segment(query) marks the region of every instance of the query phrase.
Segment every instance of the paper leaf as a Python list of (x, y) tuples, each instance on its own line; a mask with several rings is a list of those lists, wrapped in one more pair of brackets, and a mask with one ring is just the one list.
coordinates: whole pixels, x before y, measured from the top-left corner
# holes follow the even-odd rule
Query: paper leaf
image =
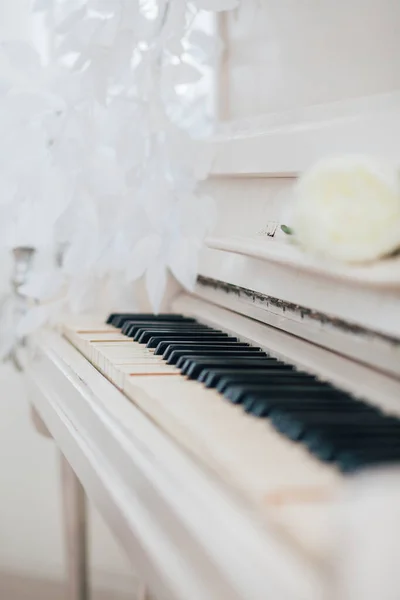
[(166, 288), (167, 278), (167, 272), (166, 267), (163, 261), (159, 260), (154, 262), (146, 271), (146, 287), (152, 309), (155, 313), (159, 312)]
[(62, 22), (58, 24), (57, 29), (58, 34), (65, 34), (69, 32), (76, 25), (80, 23), (85, 19), (86, 13), (86, 7), (85, 5), (71, 12)]
[(216, 58), (221, 50), (221, 44), (216, 36), (208, 34), (199, 30), (193, 30), (188, 38), (189, 46), (190, 44), (189, 52), (192, 57), (198, 62), (202, 63), (206, 62), (210, 62)]
[(70, 246), (65, 253), (64, 262), (64, 266), (65, 272), (72, 276), (76, 276), (81, 273), (90, 270), (90, 266), (93, 266), (93, 261), (96, 250), (96, 232), (89, 229), (86, 235), (80, 232), (72, 238)]
[(171, 246), (168, 256), (168, 265), (171, 271), (180, 284), (188, 291), (193, 291), (197, 279), (199, 246), (191, 240), (187, 238), (182, 238), (178, 240), (175, 240)]
[(281, 229), (285, 234), (289, 235), (293, 235), (293, 229), (283, 224), (281, 225)]
[(164, 67), (162, 75), (164, 83), (167, 85), (175, 86), (177, 85), (195, 83), (202, 77), (202, 73), (195, 67), (184, 62), (179, 63), (181, 64), (175, 65), (169, 65)]
[(186, 0), (173, 0), (169, 2), (167, 14), (167, 18), (161, 33), (161, 38), (163, 42), (178, 35), (182, 36), (185, 30), (187, 11), (187, 4)]
[(207, 195), (204, 195), (197, 198), (196, 208), (197, 212), (196, 220), (200, 225), (203, 229), (203, 234), (205, 235), (211, 233), (215, 226), (217, 221), (217, 207), (215, 201), (212, 197)]
[(104, 19), (100, 24), (98, 28), (93, 37), (93, 43), (99, 46), (106, 48), (113, 48), (117, 38), (120, 32), (120, 24), (118, 19), (110, 18), (108, 19)]
[(68, 309), (74, 314), (91, 310), (92, 310), (95, 303), (96, 294), (100, 292), (96, 287), (96, 280), (89, 271), (72, 278), (69, 289), (68, 302)]
[(8, 119), (12, 118), (19, 121), (26, 122), (50, 112), (51, 105), (48, 99), (39, 94), (24, 92), (10, 93), (5, 100), (3, 107), (4, 110), (7, 110)]
[(199, 197), (195, 196), (188, 201), (182, 201), (180, 212), (181, 226), (186, 236), (197, 240), (199, 245), (203, 244), (204, 237), (212, 231), (216, 223), (217, 211), (215, 202), (212, 197), (204, 195)]
[(64, 283), (64, 278), (60, 272), (55, 270), (50, 271), (46, 271), (35, 273), (30, 279), (30, 281), (20, 288), (19, 292), (20, 294), (29, 298), (44, 301), (55, 298), (60, 292)]
[(17, 335), (19, 338), (24, 337), (31, 334), (39, 329), (44, 326), (47, 322), (50, 316), (50, 310), (48, 305), (43, 306), (36, 306), (27, 311), (18, 324), (17, 329)]
[(11, 87), (9, 83), (3, 80), (0, 80), (0, 98), (6, 94), (10, 91)]
[(122, 0), (121, 9), (122, 19), (126, 28), (129, 23), (136, 30), (136, 23), (140, 21), (140, 7), (137, 1), (133, 2), (130, 0)]
[(34, 0), (32, 6), (32, 11), (35, 12), (43, 12), (48, 10), (52, 8), (54, 0)]
[(134, 281), (138, 279), (142, 276), (159, 254), (161, 246), (161, 240), (159, 235), (155, 234), (151, 234), (143, 238), (137, 242), (132, 253), (129, 258), (129, 261), (126, 268), (126, 275), (127, 281)]
[(174, 56), (179, 56), (183, 53), (182, 37), (180, 33), (170, 37), (167, 41), (165, 45), (166, 50), (172, 54)]
[(140, 14), (147, 19), (152, 21), (156, 19), (159, 15), (159, 8), (157, 0), (139, 0), (139, 6)]
[(192, 0), (197, 9), (217, 12), (221, 11), (225, 11), (234, 9), (238, 7), (240, 2), (239, 0)]
[(121, 168), (116, 162), (112, 156), (108, 156), (104, 154), (97, 153), (93, 158), (93, 164), (89, 167), (86, 168), (84, 175), (85, 180), (92, 191), (96, 195), (109, 195), (120, 194), (125, 190), (124, 181), (124, 174)]
[(24, 73), (29, 76), (37, 76), (41, 70), (41, 64), (39, 55), (32, 45), (28, 43), (20, 41), (10, 41), (1, 43), (1, 47), (11, 66), (18, 71)]
[(114, 0), (88, 0), (87, 5), (89, 10), (94, 11), (100, 14), (105, 17), (110, 17), (115, 14), (116, 10), (118, 7), (118, 3)]

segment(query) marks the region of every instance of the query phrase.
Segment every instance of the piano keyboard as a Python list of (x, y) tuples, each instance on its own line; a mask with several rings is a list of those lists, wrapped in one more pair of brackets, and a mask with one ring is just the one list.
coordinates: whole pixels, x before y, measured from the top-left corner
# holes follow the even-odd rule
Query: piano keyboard
[(100, 371), (177, 441), (243, 495), (263, 508), (278, 514), (283, 507), (288, 515), (295, 507), (309, 507), (313, 519), (319, 519), (318, 507), (324, 507), (341, 485), (344, 475), (373, 465), (400, 460), (400, 420), (384, 414), (379, 408), (373, 407), (270, 356), (262, 350), (241, 342), (234, 337), (181, 315), (117, 314), (110, 316), (106, 324), (99, 323), (73, 324), (64, 326), (64, 335)]

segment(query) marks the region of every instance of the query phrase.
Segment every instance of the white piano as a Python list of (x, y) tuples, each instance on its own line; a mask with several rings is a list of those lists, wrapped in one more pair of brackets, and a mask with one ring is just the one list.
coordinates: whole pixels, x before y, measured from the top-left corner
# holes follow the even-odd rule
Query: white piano
[[(62, 454), (70, 577), (70, 600), (87, 599), (87, 572), (85, 550), (85, 495), (95, 504), (127, 553), (146, 588), (144, 595), (159, 600), (296, 600), (397, 598), (400, 591), (397, 565), (390, 559), (398, 548), (400, 469), (383, 463), (354, 475), (342, 472), (335, 461), (322, 461), (303, 445), (276, 430), (267, 417), (259, 418), (226, 400), (223, 394), (183, 375), (178, 369), (106, 322), (107, 315), (91, 315), (65, 324), (61, 331), (41, 333), (33, 340), (34, 350), (24, 348), (19, 356), (32, 390), (31, 399), (41, 427), (52, 435)], [(264, 25), (261, 15), (256, 23), (244, 8), (241, 14), (221, 18), (221, 33), (231, 36), (221, 74), (226, 94), (220, 107), (226, 117), (246, 117), (225, 123), (211, 142), (215, 153), (212, 175), (204, 185), (217, 200), (219, 221), (201, 256), (198, 281), (193, 295), (172, 288), (162, 312), (181, 315), (261, 350), (280, 361), (333, 386), (348, 396), (397, 419), (400, 415), (400, 263), (394, 259), (371, 267), (336, 267), (310, 259), (289, 243), (279, 228), (295, 178), (321, 156), (348, 152), (370, 153), (399, 158), (400, 116), (398, 92), (387, 93), (376, 62), (371, 65), (377, 85), (371, 92), (360, 79), (358, 96), (351, 88), (338, 100), (333, 86), (346, 86), (345, 76), (330, 80), (332, 103), (302, 88), (299, 105), (277, 113), (272, 100), (266, 116), (258, 105), (249, 119), (249, 102), (264, 103), (256, 86), (257, 71), (247, 71), (247, 99), (240, 104), (238, 78), (243, 69), (243, 29), (251, 24), (258, 36)], [(388, 15), (399, 12), (389, 0), (374, 4)], [(368, 3), (369, 27), (386, 28), (374, 19), (373, 1)], [(283, 41), (296, 53), (289, 28), (282, 29)], [(352, 60), (354, 69), (371, 57), (358, 55)], [(271, 2), (275, 9), (275, 25), (279, 27), (279, 2)], [(306, 28), (309, 9), (298, 9)], [(337, 39), (327, 37), (324, 42), (333, 46)]]

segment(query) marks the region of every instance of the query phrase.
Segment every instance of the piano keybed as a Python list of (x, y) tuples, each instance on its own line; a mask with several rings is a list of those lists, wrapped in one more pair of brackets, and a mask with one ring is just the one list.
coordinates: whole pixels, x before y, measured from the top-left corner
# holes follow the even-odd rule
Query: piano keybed
[(379, 409), (357, 400), (336, 388), (271, 357), (260, 349), (241, 342), (231, 335), (179, 315), (111, 315), (107, 324), (99, 322), (65, 325), (63, 334), (93, 365), (193, 456), (270, 518), (280, 525), (309, 551), (318, 555), (325, 542), (330, 502), (339, 490), (346, 474), (368, 466), (400, 460), (400, 420), (386, 415)]

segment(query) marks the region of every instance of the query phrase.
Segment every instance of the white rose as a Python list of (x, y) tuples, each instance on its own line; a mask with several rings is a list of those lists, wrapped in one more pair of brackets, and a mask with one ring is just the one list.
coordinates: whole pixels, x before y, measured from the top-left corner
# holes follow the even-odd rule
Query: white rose
[(347, 262), (361, 262), (370, 261), (389, 254), (400, 247), (400, 179), (398, 171), (389, 165), (364, 156), (345, 156), (325, 160), (315, 165), (300, 178), (296, 186), (291, 225), (296, 239), (305, 250), (325, 257)]

